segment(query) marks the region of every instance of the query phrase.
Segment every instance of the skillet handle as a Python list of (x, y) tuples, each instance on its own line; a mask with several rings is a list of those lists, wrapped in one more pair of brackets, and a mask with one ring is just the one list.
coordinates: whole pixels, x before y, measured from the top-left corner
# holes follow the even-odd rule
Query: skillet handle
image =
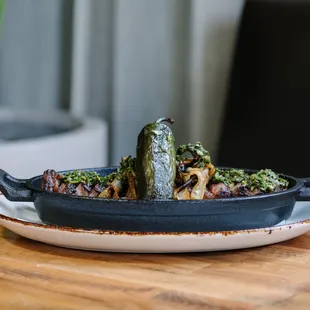
[(297, 192), (297, 196), (296, 200), (299, 201), (310, 201), (310, 177), (308, 178), (302, 178), (298, 179), (302, 182), (303, 182), (304, 186)]
[(26, 180), (17, 179), (13, 177), (6, 172), (4, 170), (0, 169), (0, 190), (7, 199), (11, 201), (34, 201), (34, 197), (32, 191), (26, 187)]

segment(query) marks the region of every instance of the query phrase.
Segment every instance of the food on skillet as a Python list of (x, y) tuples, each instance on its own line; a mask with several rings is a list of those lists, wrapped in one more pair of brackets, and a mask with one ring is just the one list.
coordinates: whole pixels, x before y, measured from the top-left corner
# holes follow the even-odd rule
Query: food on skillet
[(42, 178), (42, 189), (48, 191), (81, 196), (104, 198), (141, 199), (169, 199), (184, 200), (211, 199), (258, 195), (286, 190), (289, 186), (289, 182), (268, 168), (251, 174), (239, 169), (218, 169), (212, 164), (210, 154), (199, 141), (193, 144), (180, 145), (176, 150), (174, 144), (174, 137), (171, 130), (164, 122), (173, 124), (173, 120), (169, 118), (161, 118), (155, 122), (145, 125), (138, 136), (136, 157), (123, 157), (117, 170), (106, 176), (101, 176), (95, 172), (77, 170), (61, 174), (51, 169), (44, 171)]
[(124, 156), (121, 161), (120, 166), (117, 171), (105, 176), (101, 176), (96, 173), (97, 172), (76, 170), (62, 175), (51, 169), (44, 171), (42, 178), (42, 189), (49, 191), (67, 194), (72, 194), (82, 196), (108, 198), (120, 198), (122, 197), (130, 199), (137, 199), (136, 187), (135, 165), (136, 159), (130, 156), (126, 158)]

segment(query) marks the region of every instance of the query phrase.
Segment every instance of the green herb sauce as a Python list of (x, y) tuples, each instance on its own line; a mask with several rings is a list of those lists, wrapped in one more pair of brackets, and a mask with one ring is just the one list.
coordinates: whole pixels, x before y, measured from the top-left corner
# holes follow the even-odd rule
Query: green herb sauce
[(91, 187), (99, 183), (102, 186), (106, 186), (116, 178), (120, 180), (125, 179), (125, 173), (134, 173), (135, 169), (135, 159), (130, 156), (121, 161), (120, 166), (117, 171), (105, 176), (100, 176), (97, 172), (91, 171), (86, 171), (76, 170), (68, 172), (60, 177), (65, 183), (76, 184), (83, 183)]
[(238, 169), (231, 169), (227, 170), (217, 169), (210, 182), (217, 183), (223, 183), (228, 186), (231, 187), (238, 183), (242, 185), (247, 187), (251, 191), (255, 190), (259, 190), (266, 193), (273, 192), (277, 190), (283, 189), (288, 187), (289, 183), (288, 181), (281, 177), (270, 169), (263, 169), (255, 173), (251, 174), (246, 173), (244, 170)]
[(189, 153), (196, 159), (197, 159), (197, 167), (202, 169), (204, 168), (206, 164), (211, 163), (211, 157), (209, 152), (203, 148), (202, 143), (198, 141), (194, 144), (188, 143), (190, 144), (180, 145), (178, 148), (176, 152), (176, 159), (178, 163), (184, 159), (184, 154)]

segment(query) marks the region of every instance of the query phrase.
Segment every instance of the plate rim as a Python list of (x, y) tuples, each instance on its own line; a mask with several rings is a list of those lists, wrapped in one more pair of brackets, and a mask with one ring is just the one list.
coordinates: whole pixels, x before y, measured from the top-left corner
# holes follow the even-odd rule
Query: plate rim
[(135, 237), (160, 236), (213, 236), (217, 235), (226, 236), (241, 234), (248, 234), (260, 232), (263, 232), (271, 234), (274, 230), (275, 231), (286, 229), (290, 229), (294, 226), (301, 225), (310, 224), (310, 214), (309, 218), (291, 223), (278, 225), (262, 228), (249, 229), (239, 230), (231, 230), (208, 232), (150, 232), (128, 231), (118, 231), (110, 230), (94, 229), (76, 228), (65, 226), (35, 222), (25, 220), (18, 218), (11, 217), (0, 213), (0, 221), (4, 221), (25, 226), (29, 226), (42, 229), (51, 230), (55, 230), (64, 232), (75, 233), (84, 233), (99, 235), (127, 236)]

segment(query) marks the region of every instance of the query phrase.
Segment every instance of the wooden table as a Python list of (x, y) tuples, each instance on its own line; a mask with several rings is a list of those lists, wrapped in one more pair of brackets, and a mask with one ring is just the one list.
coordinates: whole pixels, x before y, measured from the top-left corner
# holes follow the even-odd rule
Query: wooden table
[(59, 248), (42, 244), (22, 238), (5, 229), (0, 226), (0, 310), (18, 309), (67, 310), (72, 309), (95, 310), (99, 309), (136, 310), (144, 309), (175, 310), (191, 309), (216, 310), (252, 309), (281, 310), (310, 309), (310, 234), (302, 236), (284, 243), (260, 248), (226, 252), (195, 254), (154, 255), (118, 254), (87, 252)]

